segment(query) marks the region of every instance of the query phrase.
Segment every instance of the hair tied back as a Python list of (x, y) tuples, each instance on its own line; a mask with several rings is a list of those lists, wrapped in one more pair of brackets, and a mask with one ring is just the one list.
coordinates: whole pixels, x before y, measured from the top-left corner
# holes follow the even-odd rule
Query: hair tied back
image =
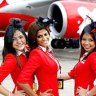
[(22, 26), (22, 20), (18, 18), (12, 18), (10, 21), (10, 26), (12, 26), (16, 28), (21, 28)]
[(51, 19), (47, 17), (48, 18), (39, 17), (36, 23), (39, 25), (43, 27), (46, 27), (52, 25), (56, 25), (56, 24), (55, 20)]
[(91, 27), (94, 33), (94, 30), (96, 33), (96, 24), (95, 20), (94, 22), (92, 18), (87, 15), (87, 16), (91, 21)]

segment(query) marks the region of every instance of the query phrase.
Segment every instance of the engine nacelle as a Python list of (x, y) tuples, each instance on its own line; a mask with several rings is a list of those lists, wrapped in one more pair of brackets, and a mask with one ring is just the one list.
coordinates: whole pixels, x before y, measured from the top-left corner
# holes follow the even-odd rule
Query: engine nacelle
[[(96, 3), (89, 2), (79, 1), (58, 1), (53, 3), (52, 3), (49, 8), (48, 13), (48, 17), (55, 20), (57, 23), (57, 25), (53, 27), (51, 27), (52, 32), (56, 39), (57, 38), (78, 38), (79, 36), (80, 35), (76, 32), (79, 30), (79, 27), (82, 23), (83, 19), (87, 18), (86, 17), (86, 15), (88, 15), (92, 13), (94, 13), (96, 17)], [(95, 12), (92, 11), (95, 10)]]

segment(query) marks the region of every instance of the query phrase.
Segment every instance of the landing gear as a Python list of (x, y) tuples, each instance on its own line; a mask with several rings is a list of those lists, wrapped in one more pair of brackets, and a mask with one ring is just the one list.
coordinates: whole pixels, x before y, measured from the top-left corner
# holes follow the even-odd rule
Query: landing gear
[(53, 39), (51, 42), (51, 46), (56, 49), (64, 49), (65, 47), (68, 48), (79, 48), (79, 39)]
[(51, 46), (54, 48), (64, 49), (66, 44), (65, 40), (63, 39), (53, 39), (51, 43)]

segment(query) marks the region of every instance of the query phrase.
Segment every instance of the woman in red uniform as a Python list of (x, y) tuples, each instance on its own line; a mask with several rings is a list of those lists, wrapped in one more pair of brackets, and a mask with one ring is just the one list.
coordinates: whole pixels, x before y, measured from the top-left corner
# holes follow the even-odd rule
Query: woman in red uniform
[[(90, 48), (91, 48), (89, 52), (90, 52), (88, 56), (88, 61), (87, 59), (86, 57), (86, 62), (88, 62), (89, 68), (88, 70), (84, 70), (88, 72), (86, 75), (89, 77), (87, 78), (86, 82), (90, 81), (89, 82), (88, 87), (87, 88), (82, 86), (79, 86), (77, 90), (77, 94), (80, 96), (96, 96), (96, 84), (94, 83), (93, 85), (94, 80), (96, 80), (96, 22), (92, 22), (94, 21), (90, 18), (91, 22), (91, 24), (87, 25), (84, 29), (84, 31), (81, 36), (81, 40), (82, 42), (81, 43), (83, 47), (85, 44), (84, 40), (82, 40), (84, 36), (84, 33), (86, 33), (90, 35), (92, 39), (92, 41), (87, 45), (91, 47)], [(91, 42), (93, 41), (94, 42), (92, 46), (92, 43)], [(89, 73), (90, 71), (90, 75)], [(92, 47), (93, 46), (93, 49)]]
[[(50, 52), (49, 44), (50, 32), (49, 25), (54, 22), (52, 20), (47, 18), (48, 19), (44, 19), (40, 18), (39, 19), (31, 24), (29, 28), (28, 35), (29, 46), (31, 47), (32, 51), (30, 53), (28, 61), (24, 68), (19, 76), (18, 80), (17, 80), (19, 85), (31, 96), (39, 96), (39, 94), (49, 89), (51, 91), (48, 91), (49, 95), (47, 93), (43, 96), (53, 96), (50, 94), (53, 94), (55, 96), (59, 96), (58, 91), (58, 85), (57, 76), (57, 72), (59, 68), (59, 65), (57, 60), (52, 53), (53, 52)], [(36, 93), (34, 93), (30, 87), (27, 82), (28, 82), (33, 75), (34, 74), (35, 74), (37, 78), (38, 82), (38, 89)]]
[[(96, 94), (95, 94), (93, 90), (92, 92), (94, 85), (94, 81), (96, 78), (96, 22), (93, 22), (93, 20), (91, 20), (91, 24), (86, 25), (83, 30), (80, 37), (81, 51), (81, 53), (79, 61), (75, 66), (68, 74), (64, 75), (60, 75), (59, 78), (61, 77), (62, 78), (65, 80), (70, 79), (74, 79), (75, 81), (75, 89), (74, 96), (92, 96), (96, 96)], [(85, 94), (81, 95), (80, 95), (81, 93), (80, 89), (82, 88), (86, 89)], [(96, 88), (96, 86), (94, 87)], [(96, 91), (96, 89), (94, 90)]]
[[(21, 86), (18, 86), (16, 81), (24, 65), (26, 64), (27, 60), (27, 55), (25, 53), (27, 51), (26, 48), (27, 41), (27, 37), (24, 30), (23, 29), (22, 24), (20, 23), (22, 23), (20, 19), (15, 18), (15, 20), (14, 18), (8, 27), (7, 27), (4, 38), (4, 42), (3, 55), (3, 62), (1, 66), (0, 67), (0, 93), (4, 95), (5, 96), (25, 96), (25, 95), (24, 91), (19, 87)], [(10, 74), (11, 74), (11, 76), (15, 85), (15, 87), (13, 91), (13, 93), (12, 93), (5, 88), (4, 88), (2, 84), (1, 85), (2, 81)], [(29, 83), (32, 88), (32, 81), (33, 83), (32, 79), (33, 80), (32, 78), (28, 83)]]

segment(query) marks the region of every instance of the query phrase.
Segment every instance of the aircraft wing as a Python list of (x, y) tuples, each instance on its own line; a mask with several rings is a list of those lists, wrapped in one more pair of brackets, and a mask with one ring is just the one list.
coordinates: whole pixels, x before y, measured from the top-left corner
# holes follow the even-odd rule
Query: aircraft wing
[[(11, 3), (7, 3), (9, 4), (5, 6), (0, 8), (0, 12), (14, 13), (18, 14), (16, 13), (20, 14), (23, 14), (37, 17), (40, 16), (47, 16), (47, 13), (49, 5), (55, 0), (19, 0), (21, 1)], [(14, 0), (10, 0), (10, 2), (12, 1)]]
[(3, 36), (4, 35), (4, 31), (5, 31), (7, 26), (8, 26), (10, 18), (19, 18), (25, 21), (26, 21), (26, 23), (24, 27), (25, 31), (27, 31), (29, 24), (34, 21), (37, 17), (42, 16), (47, 16), (47, 12), (50, 4), (55, 1), (53, 0), (19, 0), (21, 1), (17, 0), (1, 0), (0, 5), (0, 18), (1, 16), (0, 21), (1, 23), (2, 21), (2, 24), (0, 23), (0, 36)]

